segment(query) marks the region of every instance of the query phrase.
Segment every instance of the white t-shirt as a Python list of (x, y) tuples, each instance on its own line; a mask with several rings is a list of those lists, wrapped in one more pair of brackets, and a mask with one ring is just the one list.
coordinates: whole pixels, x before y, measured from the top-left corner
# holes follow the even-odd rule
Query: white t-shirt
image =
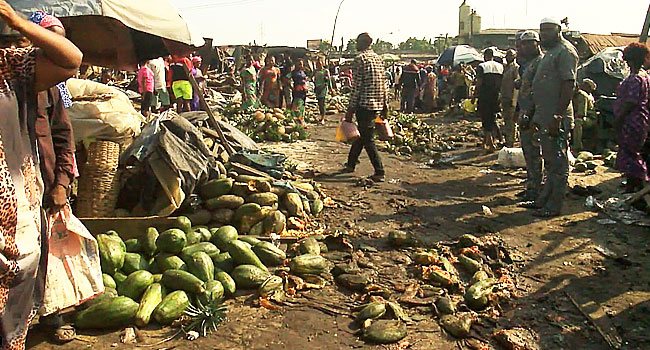
[(504, 68), (502, 64), (498, 62), (494, 61), (488, 61), (483, 63), (482, 63), (478, 66), (482, 67), (484, 75), (485, 74), (495, 74), (502, 75), (504, 71)]
[(154, 87), (157, 91), (157, 89), (161, 89), (166, 87), (166, 76), (165, 63), (163, 57), (155, 59), (149, 60), (146, 65), (153, 71), (154, 77)]

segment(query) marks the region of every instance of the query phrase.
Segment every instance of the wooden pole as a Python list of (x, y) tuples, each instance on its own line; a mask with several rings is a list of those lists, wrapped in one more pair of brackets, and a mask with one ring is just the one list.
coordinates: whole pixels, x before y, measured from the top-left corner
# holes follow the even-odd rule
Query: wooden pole
[(335, 32), (337, 21), (340, 11), (342, 5), (345, 0), (341, 0), (335, 17), (332, 34), (331, 43), (330, 49), (328, 51), (327, 58), (328, 60), (331, 52), (331, 50), (333, 45)]
[(216, 131), (219, 136), (219, 138), (227, 153), (230, 157), (234, 152), (234, 151), (225, 137), (219, 123), (217, 119), (212, 112), (212, 111), (205, 100), (205, 98), (196, 80), (187, 67), (183, 64), (191, 85), (194, 92), (195, 90), (199, 98), (200, 106), (208, 115), (208, 124)]
[(650, 5), (649, 5), (646, 17), (640, 38), (639, 42), (644, 43), (646, 42), (648, 38), (648, 34), (650, 27)]

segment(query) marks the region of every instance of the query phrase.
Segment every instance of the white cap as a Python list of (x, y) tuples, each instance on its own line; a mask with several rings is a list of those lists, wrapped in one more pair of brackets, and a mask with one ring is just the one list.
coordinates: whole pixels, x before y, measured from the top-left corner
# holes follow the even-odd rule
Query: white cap
[(554, 24), (558, 26), (561, 26), (561, 22), (555, 18), (551, 17), (543, 18), (540, 24)]
[(539, 42), (540, 40), (539, 34), (537, 32), (529, 30), (522, 32), (519, 38), (520, 41), (524, 41), (533, 40)]

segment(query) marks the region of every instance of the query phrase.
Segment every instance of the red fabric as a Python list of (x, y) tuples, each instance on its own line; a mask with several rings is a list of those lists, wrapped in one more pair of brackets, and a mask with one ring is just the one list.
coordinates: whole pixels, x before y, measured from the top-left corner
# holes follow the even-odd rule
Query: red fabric
[(175, 57), (174, 55), (172, 63), (185, 63), (188, 68), (188, 70), (191, 70), (193, 67), (192, 63), (189, 58), (185, 57)]
[(41, 20), (40, 26), (44, 28), (59, 27), (65, 30), (65, 29), (61, 21), (57, 18), (51, 15), (46, 15), (42, 21)]

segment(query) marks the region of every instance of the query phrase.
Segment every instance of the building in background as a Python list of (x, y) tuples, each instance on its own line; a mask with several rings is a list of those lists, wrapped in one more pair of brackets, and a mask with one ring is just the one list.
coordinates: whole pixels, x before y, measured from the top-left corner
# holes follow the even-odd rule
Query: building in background
[(481, 16), (467, 4), (466, 0), (464, 0), (459, 9), (459, 37), (458, 35), (459, 44), (467, 44), (471, 42), (472, 38), (476, 35), (480, 33), (481, 29)]

